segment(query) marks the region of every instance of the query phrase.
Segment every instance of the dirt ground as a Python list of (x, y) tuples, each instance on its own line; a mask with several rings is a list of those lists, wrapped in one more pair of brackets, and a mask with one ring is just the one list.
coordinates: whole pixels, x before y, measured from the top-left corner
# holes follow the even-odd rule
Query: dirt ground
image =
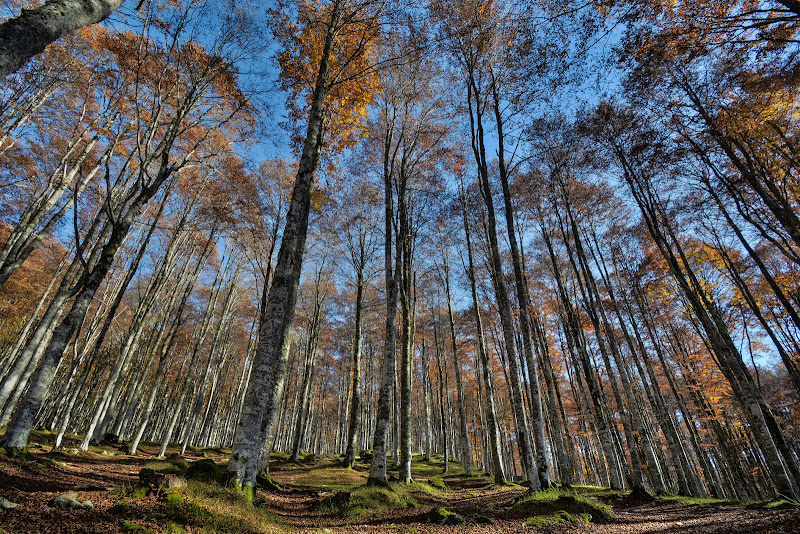
[[(274, 465), (272, 476), (284, 485), (280, 491), (259, 492), (258, 500), (276, 520), (275, 532), (451, 532), (490, 533), (513, 532), (648, 533), (659, 532), (690, 533), (800, 533), (800, 509), (779, 510), (728, 504), (687, 504), (671, 501), (664, 501), (635, 505), (620, 498), (605, 500), (614, 510), (616, 517), (608, 522), (577, 526), (533, 528), (522, 526), (526, 516), (512, 508), (512, 502), (523, 490), (493, 489), (488, 481), (475, 480), (449, 481), (446, 502), (421, 499), (416, 508), (390, 510), (377, 519), (368, 519), (357, 522), (317, 510), (314, 505), (330, 488), (313, 486), (302, 480), (304, 470)], [(114, 455), (105, 455), (98, 451), (81, 454), (57, 453), (47, 454), (45, 447), (31, 448), (35, 457), (54, 460), (43, 466), (41, 461), (19, 460), (0, 455), (0, 496), (20, 506), (12, 509), (0, 509), (0, 526), (2, 534), (106, 534), (130, 532), (124, 529), (123, 520), (133, 521), (154, 533), (171, 532), (168, 519), (151, 517), (164, 509), (154, 495), (131, 501), (131, 509), (121, 517), (109, 511), (137, 483), (139, 471), (152, 460), (155, 449), (145, 446), (142, 455), (131, 457), (114, 448)], [(433, 506), (443, 506), (466, 514), (478, 512), (491, 518), (494, 523), (484, 525), (442, 526), (425, 523), (423, 517)], [(77, 493), (79, 500), (90, 500), (94, 509), (67, 509), (50, 506), (49, 501), (57, 496), (69, 492)], [(208, 532), (190, 523), (183, 525), (187, 532)], [(202, 455), (218, 461), (225, 459), (223, 455), (206, 452)], [(252, 532), (248, 529), (238, 530), (234, 523), (222, 532)], [(193, 451), (185, 457), (190, 461), (200, 459), (200, 451)]]

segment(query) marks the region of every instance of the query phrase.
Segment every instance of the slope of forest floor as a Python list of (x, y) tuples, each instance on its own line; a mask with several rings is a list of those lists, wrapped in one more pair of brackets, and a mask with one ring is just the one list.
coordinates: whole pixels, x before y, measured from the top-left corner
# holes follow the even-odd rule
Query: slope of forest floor
[[(516, 485), (496, 486), (485, 473), (465, 478), (462, 464), (451, 461), (449, 473), (441, 474), (443, 458), (435, 457), (428, 462), (415, 454), (413, 468), (415, 483), (408, 486), (394, 485), (388, 490), (364, 487), (369, 466), (360, 461), (352, 471), (339, 467), (336, 459), (304, 455), (298, 463), (289, 463), (285, 454), (275, 454), (270, 472), (280, 489), (259, 490), (252, 506), (235, 492), (213, 482), (217, 469), (210, 460), (223, 470), (228, 451), (217, 449), (188, 449), (185, 455), (188, 465), (173, 455), (170, 462), (155, 457), (159, 445), (145, 442), (137, 456), (128, 456), (123, 446), (107, 444), (79, 454), (74, 448), (78, 438), (67, 439), (65, 450), (49, 453), (52, 435), (37, 431), (32, 437), (29, 459), (0, 457), (0, 534), (66, 533), (175, 533), (358, 532), (522, 532), (641, 533), (652, 532), (703, 533), (800, 532), (800, 510), (787, 504), (765, 503), (748, 505), (704, 499), (683, 499), (667, 496), (651, 502), (634, 501), (628, 494), (590, 487), (577, 487), (572, 493), (551, 491), (525, 498), (525, 488)], [(58, 507), (51, 500), (67, 493), (76, 494), (78, 502), (91, 501), (91, 509)], [(169, 489), (162, 472), (186, 475), (187, 466), (191, 469), (187, 486)], [(140, 470), (151, 469), (158, 477), (149, 494), (140, 481)], [(190, 467), (201, 459), (208, 471)], [(464, 525), (438, 524), (459, 522), (463, 519)], [(9, 502), (19, 506), (4, 509)], [(174, 474), (166, 480), (179, 478)]]

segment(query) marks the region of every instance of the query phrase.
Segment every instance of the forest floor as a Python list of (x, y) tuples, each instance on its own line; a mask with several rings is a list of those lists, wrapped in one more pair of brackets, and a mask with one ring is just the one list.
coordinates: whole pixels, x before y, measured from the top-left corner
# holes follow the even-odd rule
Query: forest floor
[[(289, 463), (283, 454), (275, 454), (270, 473), (281, 489), (259, 490), (252, 506), (236, 492), (211, 481), (227, 460), (227, 451), (218, 449), (188, 449), (185, 458), (189, 464), (173, 456), (169, 461), (155, 457), (159, 446), (145, 442), (137, 456), (128, 456), (123, 446), (107, 444), (77, 454), (77, 436), (69, 438), (63, 451), (50, 452), (51, 433), (35, 432), (27, 460), (0, 455), (0, 534), (157, 533), (231, 533), (306, 532), (310, 533), (503, 532), (647, 533), (654, 532), (697, 533), (800, 533), (800, 509), (783, 502), (745, 504), (664, 496), (648, 502), (634, 499), (631, 495), (593, 487), (575, 487), (572, 492), (547, 491), (525, 497), (525, 488), (512, 484), (497, 487), (485, 473), (466, 478), (461, 463), (451, 461), (448, 473), (442, 475), (443, 459), (437, 456), (428, 461), (415, 454), (413, 465), (414, 485), (393, 484), (390, 489), (365, 488), (368, 466), (360, 461), (352, 471), (339, 467), (335, 459), (303, 456), (300, 463)], [(91, 501), (92, 508), (59, 507), (51, 500), (67, 493), (77, 494), (77, 502)], [(152, 476), (150, 487), (141, 486), (140, 470)], [(450, 525), (439, 522), (458, 523), (462, 517), (466, 524)], [(19, 506), (6, 509), (9, 502)]]

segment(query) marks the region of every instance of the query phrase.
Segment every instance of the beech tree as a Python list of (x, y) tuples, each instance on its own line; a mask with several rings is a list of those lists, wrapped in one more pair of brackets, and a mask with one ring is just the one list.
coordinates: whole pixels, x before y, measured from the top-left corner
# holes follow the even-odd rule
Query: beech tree
[[(284, 379), (289, 346), (289, 335), (292, 323), (306, 239), (310, 206), (315, 177), (332, 117), (340, 120), (333, 123), (357, 125), (360, 111), (372, 96), (368, 92), (352, 94), (347, 88), (367, 86), (372, 67), (374, 42), (378, 35), (383, 2), (359, 2), (352, 4), (345, 0), (335, 0), (329, 3), (317, 3), (297, 7), (300, 17), (299, 23), (291, 24), (275, 12), (275, 31), (286, 47), (280, 58), (284, 82), (298, 113), (307, 110), (306, 132), (300, 153), (300, 159), (272, 282), (269, 288), (259, 329), (258, 345), (228, 468), (234, 485), (252, 496), (257, 474), (268, 461), (272, 433)], [(337, 93), (347, 97), (346, 101), (333, 106)], [(306, 97), (306, 105), (299, 104), (302, 97)]]
[(49, 0), (35, 9), (22, 9), (20, 14), (3, 22), (0, 26), (0, 78), (4, 78), (17, 70), (34, 56), (42, 52), (48, 45), (78, 29), (104, 20), (123, 4), (122, 0), (94, 0), (79, 2), (72, 0)]

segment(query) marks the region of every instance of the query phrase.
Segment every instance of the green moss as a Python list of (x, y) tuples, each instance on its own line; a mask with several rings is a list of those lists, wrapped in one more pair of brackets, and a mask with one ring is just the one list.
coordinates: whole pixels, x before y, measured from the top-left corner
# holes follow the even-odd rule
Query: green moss
[(137, 524), (127, 520), (122, 520), (120, 525), (122, 530), (128, 532), (140, 532), (143, 534), (148, 533), (152, 533), (152, 529), (149, 529)]
[(379, 516), (388, 509), (413, 508), (417, 506), (417, 502), (413, 495), (416, 484), (406, 485), (394, 484), (388, 487), (372, 486), (363, 486), (351, 491), (339, 492), (318, 502), (317, 508), (324, 511), (347, 517), (354, 520)]
[(430, 478), (429, 480), (429, 484), (433, 487), (439, 489), (443, 491), (448, 491), (448, 489), (444, 482), (440, 479), (436, 478)]
[(738, 504), (734, 501), (728, 501), (720, 499), (687, 496), (683, 495), (675, 495), (668, 492), (663, 492), (658, 494), (657, 499), (659, 500), (671, 502), (678, 502), (686, 504), (697, 505), (722, 504), (726, 503), (733, 504)]
[(162, 474), (181, 474), (183, 471), (174, 464), (168, 461), (158, 460), (154, 460), (146, 462), (145, 468), (154, 472)]
[(178, 509), (173, 518), (178, 522), (187, 525), (188, 530), (209, 533), (244, 534), (260, 534), (275, 531), (281, 522), (259, 503), (248, 500), (242, 490), (190, 480), (188, 487), (184, 492), (187, 503)]
[(191, 463), (187, 469), (185, 474), (188, 479), (196, 480), (204, 482), (215, 482), (219, 481), (223, 473), (218, 465), (211, 459), (203, 459)]
[(147, 486), (141, 486), (136, 488), (135, 488), (131, 494), (130, 498), (136, 500), (141, 499), (147, 496), (151, 489)]
[(242, 488), (242, 493), (246, 501), (252, 503), (254, 499), (255, 494), (255, 490), (253, 486), (251, 486), (247, 485)]
[(510, 491), (514, 491), (524, 489), (523, 486), (510, 481), (507, 481), (501, 484), (493, 484), (489, 486), (489, 489), (494, 490)]
[(424, 519), (426, 522), (444, 525), (465, 525), (465, 520), (460, 515), (441, 507), (437, 507), (425, 514)]
[(800, 505), (796, 502), (791, 501), (781, 498), (779, 498), (768, 502), (764, 504), (765, 508), (777, 510), (788, 509), (797, 509)]
[(174, 467), (178, 469), (182, 473), (186, 471), (189, 466), (189, 462), (184, 458), (180, 455), (176, 453), (173, 453), (167, 456), (165, 460)]
[(173, 533), (176, 534), (186, 534), (187, 530), (181, 526), (176, 523), (169, 523), (167, 526), (167, 532)]
[(550, 515), (532, 517), (524, 522), (524, 526), (539, 528), (552, 526), (576, 524), (588, 524), (590, 518), (589, 514), (579, 514), (575, 515), (563, 510), (560, 510)]
[(35, 460), (35, 457), (28, 451), (27, 447), (13, 447), (5, 449), (5, 453), (8, 457), (31, 461)]
[(180, 505), (185, 502), (184, 497), (179, 493), (170, 492), (163, 495), (162, 499), (167, 505), (175, 507)]
[(590, 520), (606, 520), (614, 517), (613, 511), (609, 506), (594, 499), (583, 495), (564, 492), (554, 488), (548, 490), (529, 494), (515, 504), (515, 508), (523, 510), (531, 515), (542, 516), (548, 516), (563, 511), (576, 516), (583, 514), (588, 514)]

